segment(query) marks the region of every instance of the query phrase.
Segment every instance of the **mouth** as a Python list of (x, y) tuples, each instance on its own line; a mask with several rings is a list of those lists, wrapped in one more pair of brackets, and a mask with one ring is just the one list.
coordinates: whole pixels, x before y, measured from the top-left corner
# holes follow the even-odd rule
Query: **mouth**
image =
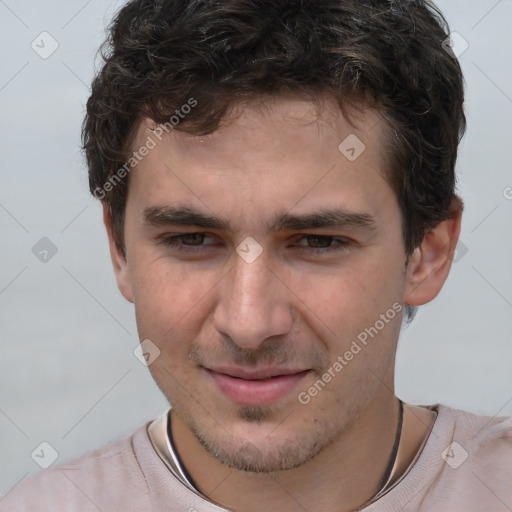
[(204, 368), (211, 377), (222, 394), (232, 401), (240, 405), (253, 406), (261, 406), (273, 403), (289, 394), (306, 376), (311, 371), (300, 369), (268, 368), (257, 370), (248, 370), (241, 368)]

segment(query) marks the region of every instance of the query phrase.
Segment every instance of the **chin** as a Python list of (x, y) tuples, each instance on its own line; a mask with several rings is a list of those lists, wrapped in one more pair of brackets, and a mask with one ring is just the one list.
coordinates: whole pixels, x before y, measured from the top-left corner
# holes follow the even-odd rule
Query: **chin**
[(286, 433), (274, 425), (269, 429), (263, 428), (258, 436), (258, 426), (264, 422), (260, 415), (261, 411), (253, 411), (260, 408), (243, 408), (243, 413), (257, 419), (250, 420), (249, 428), (245, 429), (245, 433), (237, 438), (228, 434), (225, 430), (215, 433), (191, 426), (191, 431), (202, 446), (215, 459), (229, 467), (240, 471), (254, 473), (269, 473), (287, 470), (299, 467), (312, 459), (331, 443), (333, 439), (310, 430), (301, 434), (293, 429), (286, 429)]

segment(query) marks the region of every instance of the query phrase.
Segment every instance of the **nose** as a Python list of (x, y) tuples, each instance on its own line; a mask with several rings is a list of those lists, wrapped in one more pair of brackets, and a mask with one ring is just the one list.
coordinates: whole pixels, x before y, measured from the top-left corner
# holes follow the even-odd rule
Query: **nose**
[(229, 338), (242, 349), (256, 349), (267, 339), (273, 336), (284, 335), (291, 330), (293, 322), (292, 310), (290, 302), (291, 293), (282, 281), (277, 277), (278, 271), (270, 268), (266, 257), (263, 254), (250, 264), (236, 254), (234, 267), (222, 282), (219, 292), (219, 298), (214, 315), (214, 326), (221, 335)]

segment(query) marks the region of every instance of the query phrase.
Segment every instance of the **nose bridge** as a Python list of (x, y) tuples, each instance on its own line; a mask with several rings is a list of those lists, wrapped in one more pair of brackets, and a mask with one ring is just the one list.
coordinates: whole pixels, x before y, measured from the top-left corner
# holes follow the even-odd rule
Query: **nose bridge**
[(230, 285), (230, 290), (227, 291), (227, 298), (230, 302), (231, 311), (233, 316), (243, 318), (248, 318), (268, 313), (274, 298), (271, 289), (272, 286), (270, 277), (271, 273), (265, 257), (261, 256), (254, 261), (248, 262), (240, 257), (236, 258), (235, 264)]
[(267, 337), (285, 334), (290, 330), (292, 322), (285, 295), (283, 295), (282, 285), (275, 277), (265, 256), (260, 256), (250, 262), (237, 254), (234, 260), (234, 267), (224, 282), (220, 292), (219, 299), (215, 313), (215, 326), (220, 333), (229, 337), (237, 344), (246, 348), (257, 348)]

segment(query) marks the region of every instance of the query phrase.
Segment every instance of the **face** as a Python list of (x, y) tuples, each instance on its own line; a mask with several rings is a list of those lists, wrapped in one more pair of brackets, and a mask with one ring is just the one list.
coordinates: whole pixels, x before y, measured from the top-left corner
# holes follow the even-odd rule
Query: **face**
[[(135, 303), (140, 340), (149, 339), (161, 352), (150, 366), (153, 377), (174, 408), (173, 413), (217, 459), (241, 469), (263, 471), (286, 469), (304, 464), (341, 435), (385, 387), (393, 389), (393, 365), (406, 288), (404, 274), (406, 259), (401, 229), (401, 213), (394, 193), (383, 177), (383, 123), (371, 109), (359, 115), (354, 128), (328, 100), (320, 112), (306, 101), (282, 98), (262, 105), (248, 104), (211, 136), (194, 136), (174, 131), (158, 140), (149, 121), (141, 125), (134, 150), (152, 137), (157, 143), (131, 173), (125, 223), (126, 261), (119, 254), (118, 281), (124, 296)], [(350, 135), (342, 150), (337, 148)]]

